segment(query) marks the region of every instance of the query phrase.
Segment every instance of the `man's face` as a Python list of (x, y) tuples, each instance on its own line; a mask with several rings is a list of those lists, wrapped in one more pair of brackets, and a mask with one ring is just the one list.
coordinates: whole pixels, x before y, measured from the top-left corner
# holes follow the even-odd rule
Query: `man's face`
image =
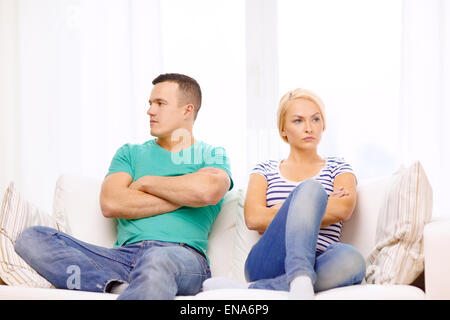
[(162, 82), (157, 84), (153, 87), (149, 101), (150, 106), (147, 113), (150, 117), (150, 131), (151, 135), (160, 138), (170, 138), (173, 132), (177, 129), (182, 127), (184, 118), (183, 114), (185, 109), (180, 106), (179, 97), (178, 84), (174, 82)]

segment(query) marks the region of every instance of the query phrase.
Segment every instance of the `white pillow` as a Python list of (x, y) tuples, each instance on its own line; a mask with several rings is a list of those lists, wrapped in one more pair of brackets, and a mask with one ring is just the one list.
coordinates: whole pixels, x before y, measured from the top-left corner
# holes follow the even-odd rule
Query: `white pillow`
[(67, 174), (63, 174), (58, 179), (56, 183), (53, 206), (53, 215), (58, 219), (67, 220), (66, 226), (71, 226), (67, 233), (75, 238), (88, 243), (109, 248), (113, 247), (117, 239), (116, 219), (105, 218), (102, 213), (100, 203), (100, 196), (102, 180), (89, 177)]
[(394, 174), (387, 176), (368, 179), (358, 179), (356, 206), (353, 213), (349, 220), (344, 221), (341, 234), (341, 242), (352, 245), (359, 250), (366, 260), (376, 243), (376, 234), (378, 215), (385, 202), (389, 190), (394, 180)]
[(233, 231), (235, 226), (239, 195), (239, 191), (233, 189), (225, 195), (220, 212), (219, 213), (212, 226), (208, 239), (209, 239), (208, 244), (207, 254), (210, 261), (211, 272), (212, 276), (220, 276), (229, 277), (231, 272), (232, 248), (233, 244), (231, 240), (233, 236)]
[(233, 241), (232, 271), (232, 278), (237, 281), (246, 282), (244, 271), (245, 266), (245, 262), (249, 253), (251, 249), (257, 242), (261, 236), (257, 231), (251, 230), (248, 229), (245, 223), (244, 210), (244, 204), (245, 200), (246, 192), (245, 190), (239, 190), (239, 200), (237, 208), (236, 225)]
[[(4, 195), (0, 215), (0, 277), (8, 285), (49, 288), (53, 286), (49, 282), (33, 270), (14, 250), (14, 244), (17, 238), (23, 230), (30, 226), (39, 225), (51, 227), (64, 232), (63, 226), (58, 223), (56, 219), (41, 210), (26, 200), (16, 191), (14, 183), (11, 182)], [(63, 216), (60, 216), (59, 221), (64, 222)]]
[(395, 173), (394, 179), (378, 217), (376, 236), (376, 245), (367, 259), (367, 265), (366, 282), (377, 284), (410, 284), (420, 275), (424, 268), (423, 237), (424, 226), (431, 220), (432, 212), (432, 189), (421, 164), (418, 160), (408, 168), (402, 167)]

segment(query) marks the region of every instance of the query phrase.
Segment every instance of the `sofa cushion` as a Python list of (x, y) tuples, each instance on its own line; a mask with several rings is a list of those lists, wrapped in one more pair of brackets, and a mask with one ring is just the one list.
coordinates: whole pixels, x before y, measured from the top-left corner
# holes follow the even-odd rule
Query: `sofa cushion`
[[(53, 209), (55, 216), (65, 217), (70, 227), (67, 232), (76, 238), (86, 242), (105, 247), (112, 247), (116, 240), (117, 233), (115, 220), (105, 218), (102, 214), (99, 199), (102, 181), (97, 179), (86, 177), (64, 174), (59, 177), (56, 185)], [(234, 188), (225, 195), (221, 210), (212, 226), (209, 237), (209, 243), (207, 254), (211, 262), (211, 271), (213, 275), (217, 275), (230, 276), (231, 269), (232, 235), (234, 231), (236, 219), (236, 211), (239, 198), (239, 191)]]
[[(375, 245), (375, 238), (377, 219), (380, 208), (381, 208), (389, 187), (393, 180), (393, 176), (386, 176), (374, 179), (363, 179), (359, 180), (357, 190), (357, 203), (353, 214), (350, 219), (343, 224), (341, 237), (341, 241), (355, 246), (366, 258)], [(234, 244), (233, 250), (232, 278), (241, 282), (245, 282), (244, 267), (247, 256), (253, 246), (259, 239), (260, 235), (257, 231), (249, 230), (245, 223), (243, 206), (245, 199), (245, 190), (240, 190), (240, 197), (239, 206), (236, 208), (237, 212), (236, 228), (233, 240)]]
[[(425, 293), (418, 288), (407, 285), (379, 285), (370, 284), (366, 285), (356, 285), (332, 289), (320, 292), (315, 295), (315, 300), (421, 300), (425, 298)], [(258, 289), (217, 289), (198, 293), (194, 298), (202, 300), (288, 300), (288, 292), (284, 291), (278, 291)]]
[(231, 277), (231, 270), (233, 246), (233, 242), (232, 240), (235, 228), (238, 205), (240, 197), (240, 191), (234, 188), (225, 195), (222, 205), (222, 207), (217, 217), (212, 226), (209, 236), (209, 242), (207, 252), (210, 262), (211, 272), (212, 276), (220, 276)]
[(408, 284), (413, 282), (423, 270), (424, 263), (423, 242), (423, 232), (425, 224), (431, 220), (432, 212), (432, 190), (421, 163), (417, 161), (407, 168), (401, 167), (394, 175), (394, 181), (391, 186), (383, 206), (379, 213), (376, 234), (376, 244), (367, 260), (367, 270), (366, 279), (367, 283), (390, 284)]
[(244, 212), (244, 205), (246, 193), (246, 190), (242, 189), (239, 193), (239, 201), (236, 208), (237, 215), (236, 216), (236, 227), (234, 231), (233, 238), (233, 246), (232, 269), (231, 277), (235, 280), (241, 282), (246, 282), (245, 276), (244, 272), (245, 262), (249, 253), (251, 249), (254, 245), (260, 239), (261, 235), (256, 231), (248, 229), (245, 223)]
[(109, 293), (91, 292), (75, 290), (47, 288), (28, 288), (13, 286), (0, 286), (0, 300), (112, 300), (117, 299), (118, 295)]
[(57, 217), (65, 217), (69, 226), (67, 233), (80, 240), (93, 244), (105, 247), (111, 248), (117, 240), (116, 233), (116, 223), (115, 219), (107, 219), (102, 215), (99, 199), (102, 181), (98, 179), (86, 177), (65, 174), (60, 176), (56, 184), (53, 207), (53, 214)]
[(33, 270), (14, 250), (14, 245), (16, 240), (22, 231), (28, 227), (36, 225), (48, 226), (56, 229), (64, 231), (63, 226), (58, 224), (56, 219), (24, 199), (16, 189), (15, 184), (11, 182), (4, 195), (0, 215), (0, 276), (5, 283), (9, 285), (18, 286), (41, 287), (46, 288), (53, 287), (50, 283)]
[(358, 181), (356, 206), (352, 215), (349, 220), (345, 221), (342, 228), (341, 241), (352, 245), (359, 250), (366, 260), (376, 243), (375, 240), (378, 215), (382, 207), (393, 180), (393, 175), (369, 179), (361, 179)]

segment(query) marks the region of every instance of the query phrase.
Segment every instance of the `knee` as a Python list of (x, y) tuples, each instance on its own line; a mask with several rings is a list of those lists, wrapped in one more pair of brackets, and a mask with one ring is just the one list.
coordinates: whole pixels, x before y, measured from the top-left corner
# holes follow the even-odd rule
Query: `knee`
[(309, 196), (315, 196), (320, 197), (324, 199), (327, 199), (327, 194), (324, 188), (320, 182), (314, 179), (311, 178), (304, 181), (297, 186), (294, 190), (295, 193), (299, 193), (300, 191), (305, 193)]
[(42, 242), (43, 238), (48, 236), (48, 232), (53, 229), (47, 227), (41, 226), (32, 226), (23, 230), (19, 235), (16, 240), (14, 244), (14, 248), (17, 254), (23, 258), (31, 254), (36, 251), (36, 244)]
[(311, 213), (313, 218), (320, 218), (325, 214), (326, 206), (328, 202), (328, 196), (324, 188), (320, 182), (316, 180), (312, 179), (308, 179), (301, 183), (292, 191), (291, 196), (292, 197), (291, 201), (296, 205), (305, 210), (293, 210), (296, 212), (302, 212), (302, 216), (305, 216), (305, 212)]
[(358, 284), (361, 283), (365, 276), (366, 270), (366, 265), (365, 260), (361, 253), (355, 248), (349, 245), (345, 245), (347, 246), (346, 255), (345, 259), (342, 261), (345, 261), (344, 267), (346, 270), (347, 274), (352, 275), (354, 284)]
[(133, 285), (133, 287), (140, 288), (146, 292), (146, 288), (152, 287), (153, 288), (158, 288), (157, 290), (164, 293), (167, 287), (174, 287), (176, 282), (177, 275), (182, 271), (174, 260), (168, 255), (160, 254), (159, 250), (150, 250), (141, 257), (139, 259), (130, 275), (130, 281)]
[(316, 263), (316, 271), (318, 275), (318, 280), (315, 284), (315, 289), (317, 292), (339, 287), (360, 284), (364, 279), (366, 271), (366, 266), (364, 258), (357, 249), (350, 245), (342, 243), (338, 243), (330, 246), (327, 251), (318, 257), (320, 260), (319, 267), (317, 267), (318, 260)]
[(180, 267), (177, 262), (176, 258), (172, 256), (171, 252), (163, 252), (167, 250), (150, 250), (142, 256), (141, 261), (142, 266), (145, 266), (144, 269), (151, 269), (155, 272), (164, 273), (168, 275), (171, 274), (176, 273)]

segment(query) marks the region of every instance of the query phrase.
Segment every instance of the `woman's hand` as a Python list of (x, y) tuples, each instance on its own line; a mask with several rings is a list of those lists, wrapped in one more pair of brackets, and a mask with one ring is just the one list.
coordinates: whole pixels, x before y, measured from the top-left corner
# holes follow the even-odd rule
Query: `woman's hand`
[(336, 190), (332, 192), (329, 196), (331, 198), (342, 198), (346, 196), (348, 196), (351, 194), (346, 190), (345, 190), (343, 186), (341, 186)]
[(276, 204), (271, 207), (272, 211), (273, 209), (275, 213), (277, 213), (281, 207), (283, 205), (284, 201), (281, 202)]
[(328, 226), (335, 223), (347, 221), (351, 216), (356, 204), (356, 179), (353, 173), (346, 172), (338, 175), (335, 179), (334, 184), (335, 187), (333, 192), (329, 196), (329, 201), (328, 201), (324, 217), (321, 224), (321, 228)]

